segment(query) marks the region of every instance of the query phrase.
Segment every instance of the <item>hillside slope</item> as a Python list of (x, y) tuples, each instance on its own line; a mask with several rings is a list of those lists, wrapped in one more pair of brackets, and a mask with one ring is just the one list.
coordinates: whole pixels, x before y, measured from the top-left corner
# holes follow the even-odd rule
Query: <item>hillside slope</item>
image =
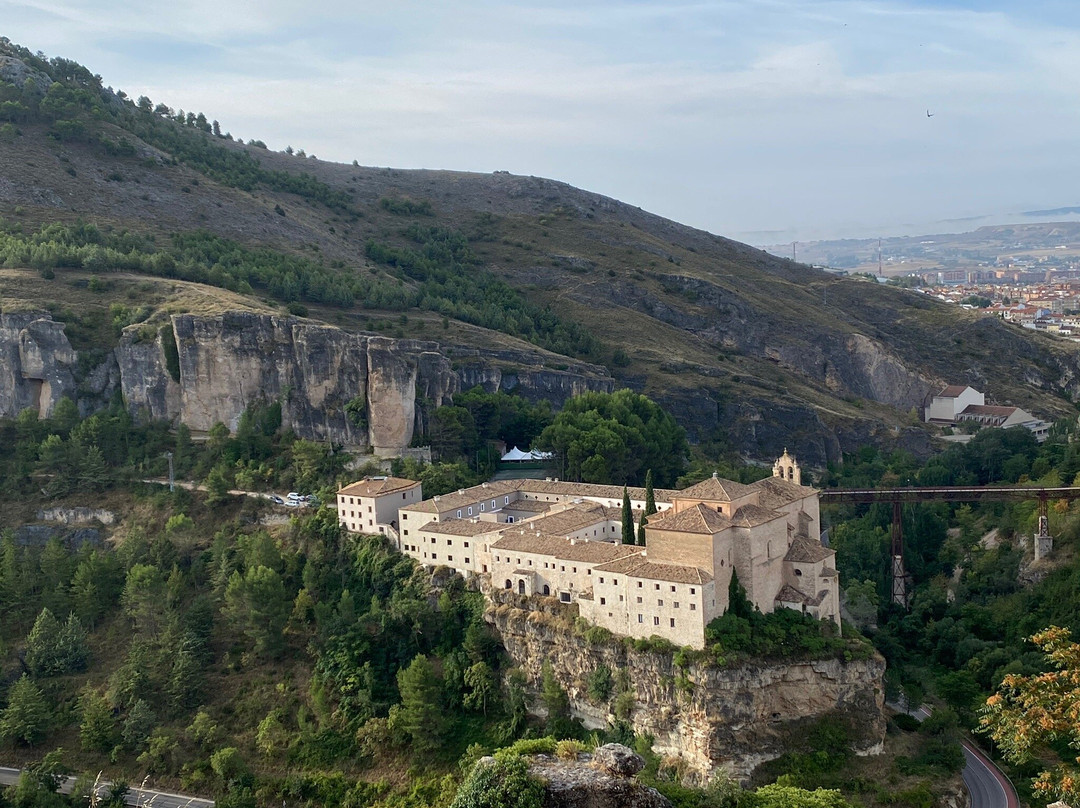
[[(0, 104), (7, 98), (12, 125), (0, 132), (0, 209), (9, 233), (22, 239), (52, 223), (93, 222), (105, 238), (147, 254), (170, 249), (190, 233), (215, 234), (248, 250), (267, 248), (330, 278), (317, 288), (279, 282), (231, 284), (257, 307), (302, 303), (309, 317), (356, 331), (382, 331), (482, 349), (520, 339), (609, 368), (617, 383), (648, 393), (672, 411), (695, 439), (715, 441), (749, 457), (768, 458), (790, 444), (813, 466), (867, 442), (896, 443), (925, 452), (930, 441), (909, 415), (933, 388), (946, 382), (973, 383), (998, 402), (1014, 403), (1051, 418), (1075, 411), (1067, 399), (1080, 394), (1080, 362), (1059, 344), (905, 292), (858, 280), (837, 278), (559, 182), (531, 177), (385, 169), (340, 165), (266, 150), (209, 134), (190, 113), (185, 124), (100, 88), (100, 80), (70, 63), (45, 63), (10, 45), (0, 48)], [(4, 292), (6, 308), (47, 308), (59, 294), (54, 286), (22, 283), (17, 293)], [(203, 257), (207, 279), (223, 286), (221, 253)], [(28, 249), (26, 262), (7, 256), (7, 265), (37, 267)], [(335, 286), (352, 290), (343, 301), (334, 298)], [(94, 269), (118, 269), (106, 259)]]

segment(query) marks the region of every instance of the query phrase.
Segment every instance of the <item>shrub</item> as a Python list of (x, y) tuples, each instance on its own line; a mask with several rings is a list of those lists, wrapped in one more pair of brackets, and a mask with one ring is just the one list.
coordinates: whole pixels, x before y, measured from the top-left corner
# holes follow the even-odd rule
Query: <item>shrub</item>
[(584, 743), (575, 739), (562, 740), (557, 743), (555, 753), (557, 757), (563, 760), (576, 760), (579, 755), (585, 751), (586, 747)]

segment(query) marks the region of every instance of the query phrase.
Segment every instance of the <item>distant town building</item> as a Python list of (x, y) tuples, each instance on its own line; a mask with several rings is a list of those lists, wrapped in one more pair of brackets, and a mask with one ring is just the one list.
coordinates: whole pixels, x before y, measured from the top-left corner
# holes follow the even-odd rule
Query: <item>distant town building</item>
[(337, 492), (337, 508), (339, 521), (349, 532), (370, 533), (380, 533), (397, 539), (398, 513), (400, 508), (420, 502), (422, 498), (422, 488), (419, 482), (396, 477), (378, 476), (364, 479), (346, 486)]
[(926, 422), (946, 426), (971, 421), (982, 426), (1003, 428), (1022, 426), (1032, 432), (1039, 443), (1045, 441), (1049, 435), (1050, 424), (1017, 407), (1009, 406), (986, 405), (984, 394), (969, 386), (949, 385), (934, 395), (924, 412)]

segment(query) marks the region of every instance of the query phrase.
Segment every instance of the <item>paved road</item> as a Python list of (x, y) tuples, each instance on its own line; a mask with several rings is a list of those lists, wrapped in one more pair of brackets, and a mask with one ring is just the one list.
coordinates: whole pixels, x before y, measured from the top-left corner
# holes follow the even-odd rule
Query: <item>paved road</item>
[[(961, 741), (965, 758), (965, 766), (962, 772), (962, 777), (971, 799), (971, 808), (1020, 808), (1018, 796), (1012, 784), (1002, 771), (980, 750), (970, 741), (965, 739)], [(907, 709), (899, 704), (889, 703), (888, 706), (898, 711), (903, 711), (922, 721), (931, 716), (928, 707), (922, 706), (914, 710)]]
[[(124, 803), (130, 806), (152, 806), (152, 808), (213, 808), (215, 804), (212, 800), (135, 787), (130, 787)], [(21, 772), (17, 769), (0, 767), (0, 785), (14, 785), (18, 780)], [(75, 777), (66, 777), (59, 788), (62, 793), (70, 793), (75, 781)], [(111, 784), (103, 780), (98, 786), (99, 795), (106, 793)]]

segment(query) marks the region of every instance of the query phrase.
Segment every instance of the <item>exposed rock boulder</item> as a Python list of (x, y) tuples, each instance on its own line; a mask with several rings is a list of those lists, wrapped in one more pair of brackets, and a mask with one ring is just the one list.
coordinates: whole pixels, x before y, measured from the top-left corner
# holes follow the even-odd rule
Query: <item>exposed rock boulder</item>
[(626, 777), (632, 776), (641, 771), (644, 766), (644, 759), (624, 745), (616, 743), (610, 743), (597, 748), (593, 754), (591, 763), (594, 768), (609, 774)]
[[(634, 780), (632, 775), (644, 765), (644, 761), (629, 749), (618, 744), (610, 744), (597, 750), (593, 756), (581, 755), (577, 760), (567, 761), (542, 755), (529, 759), (529, 773), (545, 782), (544, 808), (670, 808), (671, 803), (657, 791)], [(613, 752), (610, 747), (619, 747), (620, 752)], [(608, 766), (627, 772), (612, 771)]]

